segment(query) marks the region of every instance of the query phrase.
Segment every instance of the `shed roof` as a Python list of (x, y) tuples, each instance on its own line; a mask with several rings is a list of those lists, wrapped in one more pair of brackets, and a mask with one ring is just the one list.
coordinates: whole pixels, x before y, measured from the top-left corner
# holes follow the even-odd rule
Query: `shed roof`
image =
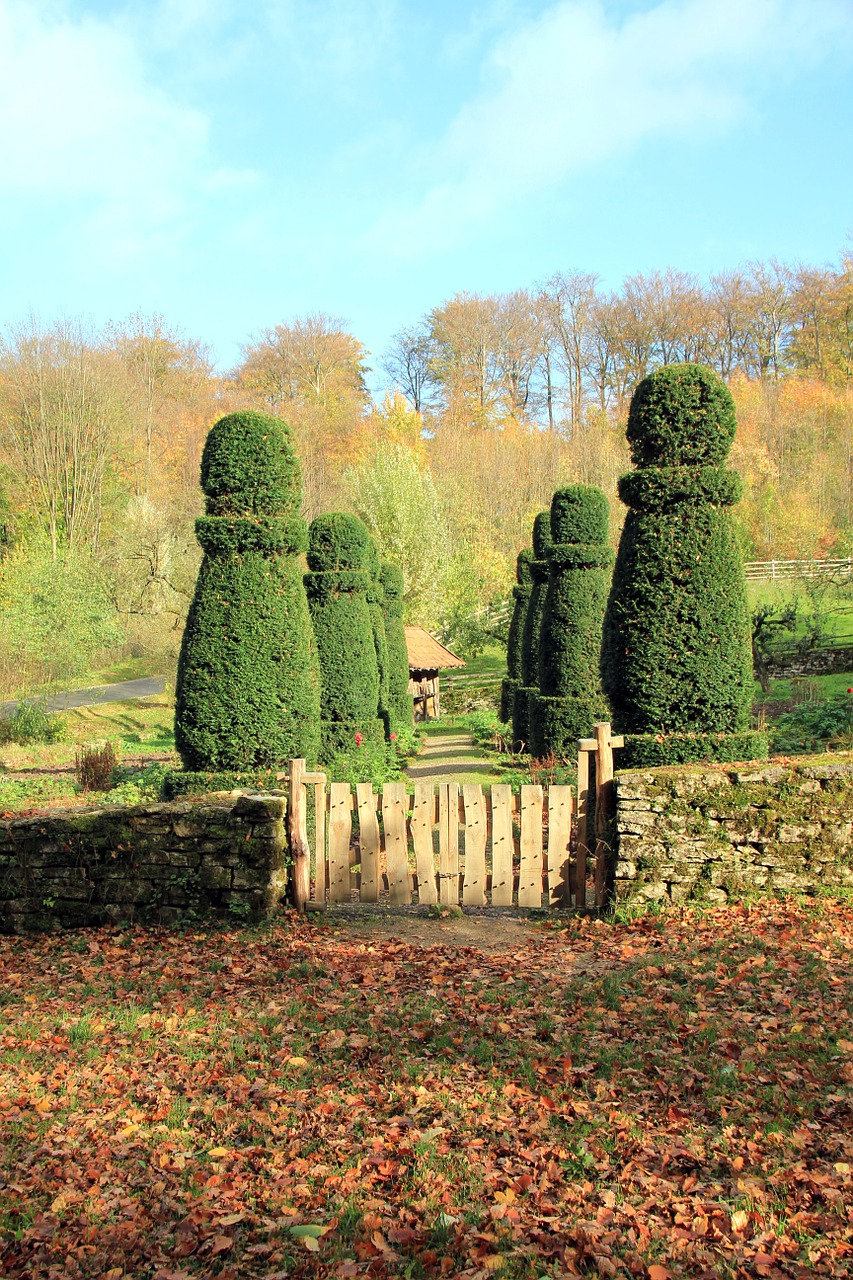
[(462, 667), (467, 664), (459, 658), (421, 627), (417, 626), (405, 626), (405, 634), (410, 670), (424, 670)]

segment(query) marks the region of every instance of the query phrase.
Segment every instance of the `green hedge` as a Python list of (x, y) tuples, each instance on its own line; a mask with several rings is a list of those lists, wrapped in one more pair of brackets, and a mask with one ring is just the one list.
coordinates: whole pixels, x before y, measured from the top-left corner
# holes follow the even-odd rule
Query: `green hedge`
[(520, 552), (517, 558), (516, 576), (517, 584), (513, 589), (513, 610), (509, 627), (507, 647), (507, 677), (502, 683), (500, 716), (502, 723), (509, 723), (513, 717), (513, 704), (515, 691), (521, 681), (522, 661), (522, 648), (525, 619), (532, 589), (531, 563), (533, 559), (533, 550), (525, 549)]
[(185, 627), (177, 674), (175, 726), (176, 745), (186, 770), (244, 771), (278, 765), (297, 755), (314, 762), (319, 744), (319, 675), (306, 597), (296, 553), (306, 542), (305, 526), (298, 516), (301, 492), (298, 462), (286, 424), (258, 413), (239, 413), (220, 419), (209, 432), (203, 455), (201, 472), (207, 514), (197, 522), (197, 534), (205, 552)]
[(626, 737), (625, 747), (617, 750), (615, 760), (617, 769), (624, 769), (707, 762), (729, 763), (742, 761), (747, 762), (767, 758), (769, 748), (767, 732), (747, 729), (736, 732), (716, 734), (706, 733), (632, 734)]
[(408, 657), (403, 618), (404, 576), (399, 566), (383, 561), (380, 570), (380, 581), (384, 589), (384, 616), (388, 655), (388, 704), (392, 722), (400, 729), (411, 729), (413, 721), (413, 702), (408, 690), (409, 680)]
[(548, 556), (552, 543), (550, 531), (550, 512), (544, 510), (534, 518), (532, 535), (533, 555), (528, 567), (531, 581), (531, 588), (524, 619), (521, 646), (521, 665), (520, 676), (514, 692), (512, 711), (513, 738), (518, 745), (529, 746), (530, 730), (529, 708), (531, 699), (538, 689), (539, 652), (544, 605), (548, 584), (549, 567)]
[(367, 560), (368, 579), (367, 598), (370, 612), (379, 678), (379, 689), (377, 713), (384, 726), (387, 738), (392, 731), (392, 718), (389, 705), (388, 650), (384, 610), (384, 590), (380, 578), (380, 559), (375, 541), (369, 536)]
[(643, 381), (635, 393), (629, 418), (631, 447), (639, 470), (620, 482), (620, 495), (631, 503), (622, 534), (604, 628), (601, 669), (617, 729), (628, 735), (687, 735), (694, 744), (709, 734), (706, 759), (723, 759), (716, 735), (732, 733), (734, 758), (743, 758), (743, 735), (748, 728), (753, 686), (749, 615), (742, 566), (730, 509), (740, 492), (739, 478), (722, 467), (736, 427), (730, 392), (715, 374), (696, 365), (667, 366)]
[(369, 585), (369, 533), (361, 520), (347, 513), (330, 513), (316, 517), (309, 528), (308, 571), (304, 578), (319, 660), (321, 695), (321, 760), (326, 761), (355, 743), (358, 734), (366, 743), (384, 737), (384, 726), (378, 718), (380, 682), (373, 623), (367, 596)]
[(229, 792), (235, 790), (249, 790), (255, 792), (287, 791), (287, 780), (277, 780), (276, 771), (261, 770), (248, 772), (228, 771), (171, 771), (165, 775), (162, 785), (162, 798), (167, 801), (190, 795), (202, 795), (218, 792)]
[(544, 606), (538, 672), (539, 693), (530, 699), (530, 750), (535, 757), (574, 755), (577, 739), (589, 735), (595, 722), (608, 715), (600, 677), (601, 632), (608, 593), (612, 555), (608, 542), (609, 506), (605, 495), (594, 486), (572, 485), (557, 491), (552, 501), (551, 526), (554, 539), (550, 559), (550, 574)]

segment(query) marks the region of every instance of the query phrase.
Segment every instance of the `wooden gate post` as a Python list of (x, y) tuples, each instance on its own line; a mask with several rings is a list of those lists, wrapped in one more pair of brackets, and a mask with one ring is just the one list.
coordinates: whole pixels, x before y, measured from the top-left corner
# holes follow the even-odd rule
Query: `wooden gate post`
[(596, 745), (596, 799), (595, 822), (596, 848), (595, 879), (595, 906), (602, 907), (605, 901), (608, 861), (611, 850), (611, 827), (614, 810), (614, 768), (613, 749), (624, 745), (624, 737), (613, 737), (610, 722), (601, 722), (594, 725)]
[[(307, 829), (306, 785), (315, 783), (315, 798), (317, 805), (316, 829), (318, 846), (317, 851), (317, 897), (320, 902), (325, 902), (325, 773), (307, 773), (305, 758), (295, 758), (290, 761), (287, 775), (288, 783), (288, 808), (287, 821), (288, 839), (293, 861), (292, 879), (293, 887), (293, 904), (299, 913), (304, 913), (310, 894), (310, 852)], [(281, 779), (286, 775), (278, 774), (276, 778)]]
[(310, 856), (308, 842), (304, 785), (306, 769), (306, 763), (303, 757), (290, 760), (289, 772), (288, 837), (293, 863), (293, 902), (297, 911), (303, 912), (310, 895)]

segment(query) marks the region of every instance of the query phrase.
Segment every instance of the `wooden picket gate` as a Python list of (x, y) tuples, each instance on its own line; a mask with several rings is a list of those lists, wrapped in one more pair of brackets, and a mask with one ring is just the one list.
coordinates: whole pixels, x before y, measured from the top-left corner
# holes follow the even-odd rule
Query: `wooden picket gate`
[[(307, 772), (304, 760), (292, 760), (288, 774), (288, 831), (293, 857), (293, 901), (301, 911), (310, 903), (372, 903), (539, 908), (600, 907), (606, 902), (610, 861), (610, 825), (612, 810), (613, 749), (625, 740), (612, 736), (609, 724), (595, 725), (595, 736), (579, 741), (577, 804), (571, 786), (522, 784), (518, 797), (506, 783), (485, 789), (475, 784), (417, 782), (410, 797), (404, 783), (386, 783), (378, 796), (370, 784), (329, 783), (325, 774)], [(313, 880), (311, 875), (312, 851), (309, 836), (309, 809), (313, 809)], [(358, 816), (358, 836), (353, 840), (353, 812)], [(313, 790), (313, 805), (308, 805), (308, 788)]]

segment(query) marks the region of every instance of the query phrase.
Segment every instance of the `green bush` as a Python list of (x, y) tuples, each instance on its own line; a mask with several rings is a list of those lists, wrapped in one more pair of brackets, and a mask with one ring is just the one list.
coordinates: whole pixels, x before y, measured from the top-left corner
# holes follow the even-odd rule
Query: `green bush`
[(384, 605), (384, 588), (380, 579), (380, 562), (378, 550), (373, 539), (368, 536), (367, 566), (368, 576), (367, 597), (371, 620), (379, 678), (379, 691), (377, 709), (377, 715), (384, 725), (386, 740), (393, 730), (391, 713), (389, 705), (388, 646), (385, 624)]
[(698, 761), (724, 763), (753, 761), (766, 758), (768, 753), (768, 734), (759, 730), (747, 729), (741, 731), (726, 733), (702, 733), (632, 734), (626, 738), (625, 747), (616, 751), (616, 768), (624, 769), (693, 763)]
[(606, 497), (598, 488), (577, 484), (558, 490), (552, 499), (551, 524), (553, 543), (550, 553), (550, 572), (544, 604), (538, 672), (539, 692), (530, 701), (530, 751), (536, 758), (573, 756), (578, 738), (588, 736), (594, 723), (606, 716), (606, 703), (601, 686), (600, 667), (601, 635), (613, 557), (608, 541), (609, 509)]
[(549, 556), (552, 544), (550, 528), (550, 512), (544, 511), (535, 516), (533, 527), (533, 557), (530, 562), (531, 590), (524, 621), (521, 649), (521, 677), (515, 692), (512, 711), (513, 736), (517, 744), (529, 747), (531, 731), (530, 718), (530, 702), (538, 691), (540, 644), (545, 601), (548, 587), (549, 567)]
[(12, 715), (0, 719), (0, 743), (13, 743), (26, 746), (38, 743), (50, 744), (62, 741), (67, 738), (67, 726), (61, 716), (48, 712), (43, 701), (20, 702)]
[(516, 573), (517, 584), (513, 589), (513, 609), (509, 627), (507, 646), (507, 676), (501, 687), (500, 717), (502, 722), (507, 723), (511, 722), (513, 714), (515, 692), (521, 682), (522, 664), (522, 648), (525, 620), (533, 585), (531, 567), (534, 552), (528, 548), (518, 554)]
[(385, 740), (384, 726), (378, 718), (380, 682), (372, 619), (367, 597), (369, 582), (369, 535), (361, 519), (346, 513), (330, 513), (316, 517), (309, 530), (308, 563), (310, 571), (304, 577), (318, 653), (321, 690), (321, 758), (325, 763), (355, 747), (357, 734), (370, 749)]
[(404, 578), (400, 567), (383, 561), (380, 568), (380, 581), (384, 590), (383, 608), (388, 655), (388, 704), (393, 730), (399, 734), (412, 728), (413, 718), (413, 702), (408, 690), (409, 680), (408, 657), (403, 617)]
[(722, 468), (735, 432), (734, 406), (729, 391), (714, 372), (695, 365), (672, 365), (651, 375), (636, 389), (629, 416), (629, 440), (637, 471), (620, 479), (620, 497), (630, 507), (622, 534), (605, 621), (601, 670), (617, 730), (655, 744), (644, 758), (640, 741), (631, 748), (633, 763), (656, 762), (664, 750), (660, 736), (679, 735), (672, 748), (683, 761), (727, 758), (719, 735), (732, 734), (733, 758), (742, 759), (747, 742), (759, 751), (763, 740), (747, 736), (753, 685), (749, 616), (741, 560), (730, 510), (740, 493), (739, 476)]
[(166, 773), (162, 782), (162, 798), (167, 801), (187, 796), (199, 796), (213, 793), (240, 790), (255, 792), (280, 792), (286, 790), (287, 782), (277, 778), (277, 770), (261, 770), (252, 771), (171, 771)]
[(219, 420), (208, 435), (202, 459), (201, 478), (206, 497), (206, 515), (197, 521), (196, 533), (205, 553), (187, 620), (178, 667), (176, 694), (175, 741), (187, 771), (241, 771), (270, 768), (296, 756), (316, 760), (319, 732), (319, 683), (316, 654), (298, 556), (305, 546), (306, 529), (298, 514), (301, 495), (299, 468), (288, 427), (277, 419), (244, 411)]
[(816, 752), (822, 750), (848, 750), (853, 748), (853, 694), (842, 694), (833, 698), (801, 704), (781, 716), (770, 728), (771, 749), (778, 754), (798, 754)]

